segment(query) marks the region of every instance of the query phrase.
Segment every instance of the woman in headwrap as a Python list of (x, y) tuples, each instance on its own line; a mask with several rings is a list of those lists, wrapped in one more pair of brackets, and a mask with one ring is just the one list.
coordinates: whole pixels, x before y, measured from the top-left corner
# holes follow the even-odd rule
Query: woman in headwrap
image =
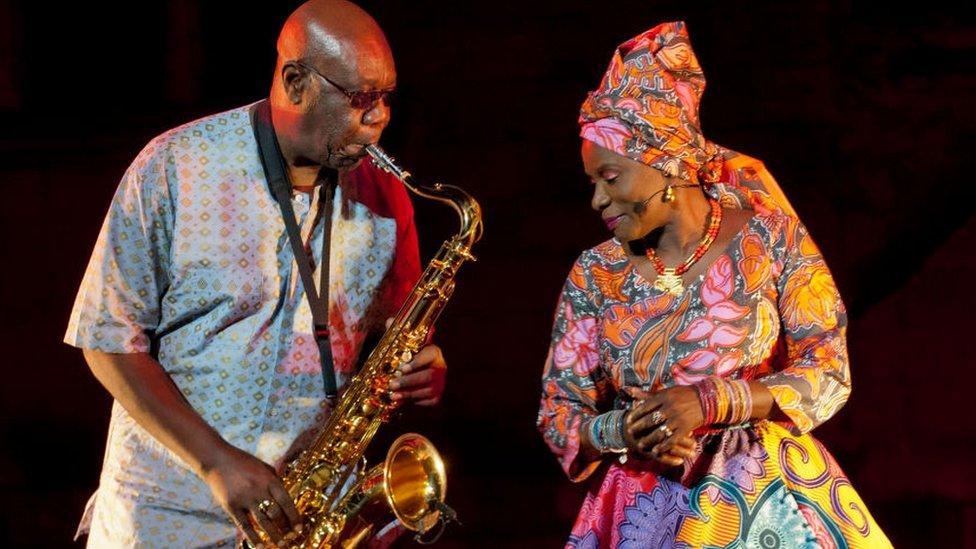
[(833, 458), (808, 432), (836, 413), (850, 393), (844, 306), (820, 252), (761, 162), (710, 143), (702, 136), (697, 109), (706, 83), (682, 23), (665, 23), (620, 45), (599, 88), (584, 101), (580, 117), (584, 169), (594, 183), (592, 206), (602, 217), (614, 238), (582, 253), (570, 272), (557, 307), (550, 350), (545, 368), (538, 426), (571, 480), (593, 482), (568, 541), (568, 547), (884, 547), (890, 544)]

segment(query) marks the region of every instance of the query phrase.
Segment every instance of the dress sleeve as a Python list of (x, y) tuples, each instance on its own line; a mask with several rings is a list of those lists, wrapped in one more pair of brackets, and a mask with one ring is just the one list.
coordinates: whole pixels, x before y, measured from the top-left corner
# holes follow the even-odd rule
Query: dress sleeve
[(173, 210), (168, 186), (173, 164), (166, 160), (168, 153), (157, 139), (143, 150), (126, 172), (115, 194), (101, 229), (75, 301), (64, 339), (69, 345), (113, 353), (149, 352), (151, 336), (160, 323), (160, 300), (169, 284), (169, 253), (173, 223)]
[(600, 323), (598, 313), (582, 262), (577, 260), (564, 286), (557, 306), (550, 347), (544, 369), (542, 398), (536, 426), (572, 481), (578, 482), (586, 479), (598, 466), (600, 462), (583, 463), (578, 459), (580, 427), (598, 414), (600, 404), (607, 400), (611, 389), (610, 381), (600, 363), (599, 351)]
[(846, 339), (847, 318), (845, 308), (830, 272), (821, 254), (803, 225), (794, 217), (788, 217), (774, 248), (774, 255), (781, 259), (782, 268), (777, 280), (778, 306), (785, 350), (785, 358), (775, 372), (758, 380), (770, 390), (777, 405), (791, 421), (789, 428), (796, 434), (805, 433), (831, 417), (843, 406), (849, 396), (851, 385)]
[(716, 186), (717, 195), (721, 202), (722, 195), (731, 195), (732, 202), (742, 207), (749, 204), (767, 209), (780, 210), (791, 217), (797, 217), (795, 211), (776, 180), (761, 161), (738, 152), (725, 149), (727, 157), (724, 169), (729, 173), (723, 173), (722, 183)]

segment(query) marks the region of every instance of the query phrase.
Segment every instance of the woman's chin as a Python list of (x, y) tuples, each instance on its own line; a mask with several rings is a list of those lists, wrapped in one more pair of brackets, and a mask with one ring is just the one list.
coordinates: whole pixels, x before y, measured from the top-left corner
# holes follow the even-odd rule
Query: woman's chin
[(640, 235), (635, 235), (633, 230), (628, 230), (624, 227), (617, 226), (612, 232), (612, 236), (617, 240), (622, 243), (631, 241), (640, 238)]

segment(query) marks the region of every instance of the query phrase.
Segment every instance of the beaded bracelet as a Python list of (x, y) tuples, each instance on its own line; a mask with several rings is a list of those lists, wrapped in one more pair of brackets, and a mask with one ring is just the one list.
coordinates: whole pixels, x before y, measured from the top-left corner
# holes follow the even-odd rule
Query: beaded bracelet
[(602, 453), (626, 453), (626, 444), (624, 438), (624, 410), (614, 410), (597, 416), (591, 420), (588, 429), (590, 439), (594, 447)]
[(717, 424), (732, 425), (743, 423), (750, 419), (752, 410), (752, 401), (750, 388), (747, 380), (729, 380), (718, 377), (708, 377), (695, 385), (700, 399), (705, 425), (713, 425)]

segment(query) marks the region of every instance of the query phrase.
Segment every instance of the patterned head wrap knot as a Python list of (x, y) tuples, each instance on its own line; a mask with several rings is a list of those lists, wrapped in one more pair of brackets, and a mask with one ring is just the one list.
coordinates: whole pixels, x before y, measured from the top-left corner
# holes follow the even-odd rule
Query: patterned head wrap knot
[(658, 169), (668, 175), (710, 183), (717, 182), (722, 172), (722, 160), (717, 147), (702, 136), (699, 118), (699, 103), (705, 87), (705, 77), (691, 46), (685, 24), (681, 21), (662, 24), (621, 44), (616, 51), (598, 89), (589, 93), (580, 110), (581, 137), (620, 154)]

